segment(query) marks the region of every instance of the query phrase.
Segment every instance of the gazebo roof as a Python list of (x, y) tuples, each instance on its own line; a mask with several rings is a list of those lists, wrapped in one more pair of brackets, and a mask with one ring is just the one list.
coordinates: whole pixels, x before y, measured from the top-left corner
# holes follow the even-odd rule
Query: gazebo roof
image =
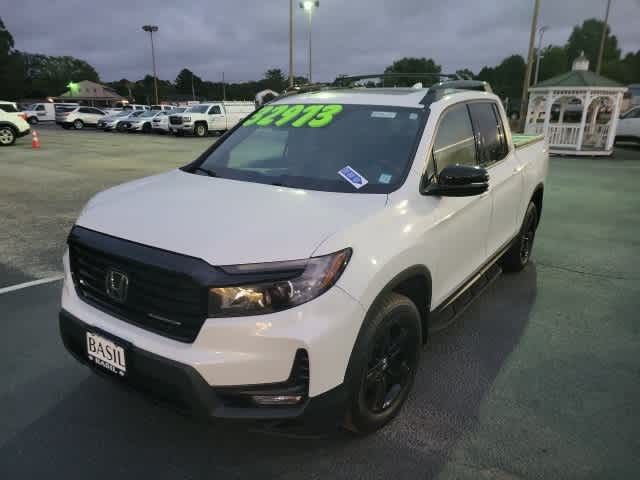
[(620, 88), (624, 86), (610, 79), (587, 70), (573, 70), (535, 84), (532, 88), (565, 87), (609, 87)]

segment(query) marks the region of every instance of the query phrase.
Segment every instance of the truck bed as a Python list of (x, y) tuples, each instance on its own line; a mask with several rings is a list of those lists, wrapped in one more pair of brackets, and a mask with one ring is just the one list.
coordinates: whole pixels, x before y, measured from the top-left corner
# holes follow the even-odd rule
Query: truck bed
[(515, 149), (519, 149), (523, 147), (543, 140), (545, 136), (541, 135), (532, 135), (516, 134), (512, 134), (512, 138)]

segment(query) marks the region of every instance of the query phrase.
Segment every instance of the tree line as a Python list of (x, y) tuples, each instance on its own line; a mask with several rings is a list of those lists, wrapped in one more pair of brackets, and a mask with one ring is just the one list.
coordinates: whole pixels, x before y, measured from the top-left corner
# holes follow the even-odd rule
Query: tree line
[[(98, 73), (87, 61), (68, 56), (52, 56), (22, 52), (15, 48), (13, 39), (0, 18), (0, 83), (3, 87), (2, 96), (7, 99), (42, 98), (52, 95), (58, 95), (66, 91), (68, 83), (86, 80), (101, 82)], [(158, 79), (158, 92), (161, 100), (215, 99), (252, 100), (257, 92), (266, 89), (281, 91), (287, 86), (287, 77), (283, 70), (276, 68), (268, 70), (260, 80), (237, 83), (224, 83), (205, 80), (184, 67), (174, 81)], [(573, 60), (583, 52), (590, 61), (590, 69), (595, 70), (603, 25), (599, 19), (589, 19), (574, 28), (565, 45), (549, 45), (542, 49), (542, 59), (539, 77), (541, 81), (568, 71)], [(521, 55), (515, 54), (507, 57), (495, 66), (485, 66), (477, 74), (466, 68), (454, 72), (463, 78), (487, 81), (499, 96), (515, 100), (520, 97), (526, 66), (525, 60)], [(640, 82), (640, 51), (622, 56), (617, 37), (608, 28), (605, 43), (602, 74), (623, 84)], [(151, 103), (153, 98), (153, 76), (147, 75), (142, 79), (133, 81), (126, 79), (104, 83), (122, 96), (141, 103)], [(442, 67), (432, 58), (405, 57), (394, 62), (385, 69), (385, 73), (442, 73)], [(399, 77), (385, 82), (367, 82), (371, 85), (404, 86), (416, 83), (415, 79)], [(307, 78), (295, 77), (295, 84), (307, 84)]]

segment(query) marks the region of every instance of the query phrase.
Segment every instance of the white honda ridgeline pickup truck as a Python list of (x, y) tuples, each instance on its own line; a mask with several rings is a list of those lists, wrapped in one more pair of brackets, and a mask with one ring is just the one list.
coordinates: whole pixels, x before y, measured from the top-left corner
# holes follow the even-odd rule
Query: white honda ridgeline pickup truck
[(366, 433), (384, 426), (399, 412), (411, 389), (427, 333), (451, 321), (478, 288), (468, 288), (491, 270), (520, 271), (527, 265), (540, 218), (548, 163), (547, 147), (540, 137), (512, 136), (499, 97), (483, 91), (463, 90), (445, 82), (428, 89), (329, 89), (281, 97), (252, 114), (184, 168), (117, 186), (96, 195), (85, 207), (68, 237), (60, 326), (63, 343), (76, 358), (101, 373), (202, 417), (285, 421), (289, 419), (335, 419), (355, 432)]

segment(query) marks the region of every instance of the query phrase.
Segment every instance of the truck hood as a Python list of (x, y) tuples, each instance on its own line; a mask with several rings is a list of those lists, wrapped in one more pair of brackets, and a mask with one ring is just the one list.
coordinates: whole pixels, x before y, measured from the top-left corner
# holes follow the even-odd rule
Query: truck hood
[(158, 248), (200, 258), (213, 265), (225, 265), (301, 259), (310, 257), (324, 239), (338, 231), (361, 221), (385, 207), (387, 195), (325, 192), (296, 189), (196, 175), (177, 170), (111, 188), (95, 196), (81, 213), (76, 225), (116, 237)]

